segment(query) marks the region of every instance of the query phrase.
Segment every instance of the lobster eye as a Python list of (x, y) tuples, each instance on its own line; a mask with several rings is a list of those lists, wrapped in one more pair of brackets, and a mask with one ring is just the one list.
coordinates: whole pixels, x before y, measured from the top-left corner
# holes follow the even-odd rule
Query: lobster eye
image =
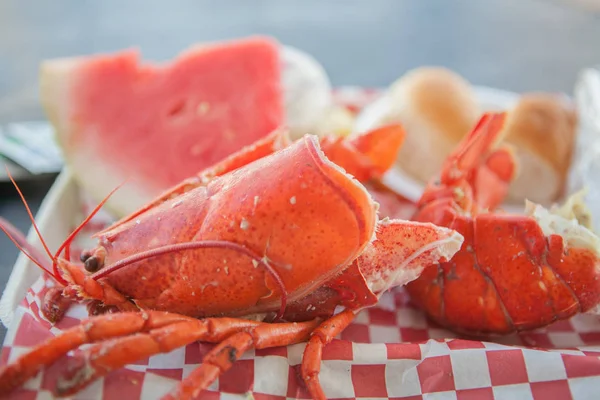
[(89, 256), (84, 262), (85, 269), (89, 272), (95, 272), (99, 270), (100, 264), (99, 266), (98, 258), (90, 256)]
[(91, 252), (87, 251), (85, 251), (81, 253), (80, 258), (81, 262), (85, 262), (84, 263), (91, 257)]

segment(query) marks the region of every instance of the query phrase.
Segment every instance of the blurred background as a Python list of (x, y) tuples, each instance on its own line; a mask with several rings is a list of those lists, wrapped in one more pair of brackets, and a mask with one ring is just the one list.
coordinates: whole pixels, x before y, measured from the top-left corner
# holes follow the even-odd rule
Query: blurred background
[[(473, 83), (518, 92), (542, 90), (571, 93), (580, 69), (600, 63), (600, 8), (596, 0), (491, 0), (479, 1), (457, 0), (306, 0), (302, 1), (232, 0), (163, 2), (143, 0), (127, 1), (66, 1), (0, 0), (0, 124), (44, 119), (38, 99), (38, 66), (43, 59), (114, 51), (130, 47), (140, 48), (146, 60), (168, 60), (194, 43), (241, 37), (252, 34), (272, 35), (282, 42), (310, 53), (324, 66), (334, 86), (353, 85), (384, 88), (409, 69), (423, 65), (442, 65), (454, 70)], [(27, 215), (12, 187), (0, 173), (0, 215), (26, 232), (30, 225)], [(11, 170), (15, 172), (34, 213), (57, 175), (53, 173), (32, 176), (13, 166)], [(0, 234), (0, 290), (3, 290), (17, 255), (17, 249)]]

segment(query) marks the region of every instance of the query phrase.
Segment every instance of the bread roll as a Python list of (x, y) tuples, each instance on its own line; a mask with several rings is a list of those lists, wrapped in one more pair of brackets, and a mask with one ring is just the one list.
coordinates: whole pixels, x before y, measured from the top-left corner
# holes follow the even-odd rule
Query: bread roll
[(388, 92), (389, 100), (389, 111), (383, 123), (398, 122), (402, 123), (406, 131), (406, 140), (400, 151), (397, 162), (401, 169), (423, 183), (427, 182), (439, 172), (446, 157), (472, 128), (480, 116), (481, 112), (475, 94), (467, 81), (455, 72), (442, 67), (421, 67), (408, 72), (393, 84)]
[(530, 93), (522, 95), (517, 105), (509, 112), (504, 126), (503, 141), (513, 146), (519, 163), (516, 177), (511, 186), (507, 201), (523, 203), (524, 198), (545, 205), (549, 205), (558, 200), (563, 194), (576, 138), (578, 118), (574, 104), (564, 96), (546, 93)]

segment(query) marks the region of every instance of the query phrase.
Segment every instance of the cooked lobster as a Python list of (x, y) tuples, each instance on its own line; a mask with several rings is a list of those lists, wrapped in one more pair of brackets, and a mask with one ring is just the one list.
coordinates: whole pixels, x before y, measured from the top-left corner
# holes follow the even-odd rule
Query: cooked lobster
[[(400, 126), (387, 126), (353, 140), (317, 138), (309, 135), (292, 144), (281, 130), (159, 196), (155, 201), (96, 235), (100, 245), (83, 254), (84, 267), (69, 260), (69, 244), (80, 228), (75, 230), (52, 258), (53, 267), (46, 270), (61, 286), (48, 296), (44, 314), (55, 320), (61, 317), (69, 301), (83, 300), (95, 305), (93, 309), (114, 312), (92, 318), (37, 347), (0, 370), (0, 393), (8, 393), (71, 350), (88, 343), (96, 343), (76, 356), (57, 384), (56, 395), (71, 395), (106, 373), (149, 356), (200, 341), (218, 343), (195, 371), (166, 398), (188, 399), (200, 393), (250, 348), (264, 348), (308, 341), (301, 366), (303, 380), (314, 399), (326, 398), (318, 380), (322, 348), (351, 323), (357, 311), (376, 304), (382, 292), (416, 278), (425, 266), (450, 259), (462, 244), (462, 236), (453, 230), (426, 223), (378, 218), (378, 206), (358, 179), (365, 181), (390, 167), (404, 136)], [(42, 268), (44, 263), (32, 257)]]
[(417, 205), (418, 209), (412, 220), (431, 223), (456, 230), (465, 237), (462, 246), (452, 259), (427, 268), (417, 279), (409, 283), (406, 288), (413, 300), (436, 322), (457, 332), (474, 335), (504, 334), (543, 327), (557, 320), (569, 318), (577, 313), (589, 311), (600, 304), (600, 239), (574, 217), (582, 212), (574, 197), (563, 207), (549, 210), (530, 202), (526, 204), (525, 215), (511, 215), (497, 210), (517, 169), (510, 147), (494, 147), (500, 137), (505, 117), (504, 113), (484, 115), (472, 131), (446, 160), (439, 177), (428, 185)]

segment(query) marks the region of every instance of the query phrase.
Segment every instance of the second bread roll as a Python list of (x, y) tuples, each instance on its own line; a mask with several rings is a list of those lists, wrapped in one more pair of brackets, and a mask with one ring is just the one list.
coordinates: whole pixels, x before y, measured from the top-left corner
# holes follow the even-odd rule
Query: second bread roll
[(504, 128), (503, 141), (513, 146), (518, 162), (517, 175), (511, 185), (507, 201), (521, 203), (525, 198), (544, 205), (549, 205), (558, 200), (564, 193), (567, 175), (571, 161), (577, 130), (577, 112), (572, 102), (563, 96), (544, 93), (530, 93), (522, 95), (517, 105), (508, 113)]

